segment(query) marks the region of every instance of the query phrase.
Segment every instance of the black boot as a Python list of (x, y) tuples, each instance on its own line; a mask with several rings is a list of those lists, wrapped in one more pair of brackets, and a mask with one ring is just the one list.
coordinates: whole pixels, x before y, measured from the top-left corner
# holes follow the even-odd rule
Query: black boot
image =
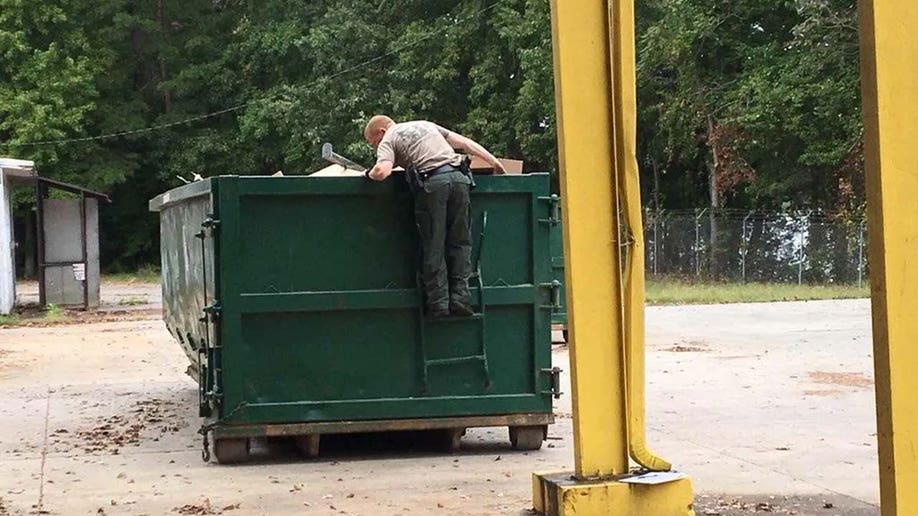
[(456, 302), (451, 302), (449, 308), (450, 314), (454, 316), (471, 316), (475, 314), (474, 309), (466, 303)]

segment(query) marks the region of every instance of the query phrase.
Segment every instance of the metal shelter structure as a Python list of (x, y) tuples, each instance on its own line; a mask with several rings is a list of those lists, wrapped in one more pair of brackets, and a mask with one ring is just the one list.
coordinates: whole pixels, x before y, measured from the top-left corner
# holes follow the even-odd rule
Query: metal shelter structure
[[(36, 203), (36, 239), (38, 270), (39, 302), (42, 306), (51, 303), (66, 306), (81, 306), (85, 309), (98, 306), (100, 285), (99, 258), (99, 231), (98, 206), (100, 201), (111, 202), (106, 194), (75, 185), (40, 176), (31, 161), (6, 159), (0, 159), (0, 314), (10, 314), (16, 301), (15, 286), (16, 282), (12, 217), (12, 189), (20, 187), (34, 188)], [(72, 198), (49, 198), (51, 190), (72, 194)]]

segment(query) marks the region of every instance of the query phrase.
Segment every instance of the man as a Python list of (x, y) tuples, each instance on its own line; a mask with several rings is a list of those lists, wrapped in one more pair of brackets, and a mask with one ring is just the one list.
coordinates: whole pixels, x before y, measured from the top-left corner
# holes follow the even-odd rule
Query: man
[(468, 281), (471, 272), (471, 242), (469, 222), (469, 194), (471, 179), (461, 168), (463, 157), (456, 153), (455, 149), (480, 157), (494, 167), (496, 173), (505, 173), (502, 164), (482, 146), (470, 139), (427, 121), (414, 121), (399, 123), (384, 115), (376, 115), (369, 120), (364, 132), (365, 139), (377, 151), (377, 163), (367, 174), (370, 179), (381, 182), (390, 176), (394, 166), (404, 167), (406, 174), (416, 174), (417, 186), (414, 190), (415, 214), (423, 253), (422, 274), (428, 315), (434, 318), (474, 315)]

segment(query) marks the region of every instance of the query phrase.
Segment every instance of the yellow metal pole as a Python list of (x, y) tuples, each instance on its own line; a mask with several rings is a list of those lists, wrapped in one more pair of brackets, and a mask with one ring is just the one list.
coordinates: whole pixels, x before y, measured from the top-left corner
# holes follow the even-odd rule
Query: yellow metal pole
[(914, 36), (918, 23), (918, 3), (913, 0), (891, 1), (859, 0), (860, 42), (868, 212), (869, 254), (872, 303), (881, 503), (883, 516), (918, 514), (918, 380), (914, 373), (918, 358), (918, 320), (915, 316), (915, 293), (918, 289), (918, 266), (914, 263), (918, 252), (918, 153), (914, 148), (918, 135), (918, 49)]
[[(639, 186), (635, 156), (634, 37), (632, 0), (551, 0), (552, 26), (565, 249), (565, 266), (571, 347), (575, 472), (533, 475), (533, 506), (539, 513), (554, 515), (678, 516), (693, 514), (691, 482), (687, 479), (651, 486), (635, 486), (621, 481), (629, 472), (629, 448), (641, 464), (668, 470), (669, 464), (653, 456), (643, 445), (643, 260), (634, 258), (639, 247), (619, 235), (641, 235)], [(622, 271), (622, 248), (631, 245), (632, 256), (626, 265), (629, 297), (626, 303)], [(635, 361), (637, 367), (628, 369), (628, 359)], [(636, 439), (630, 443), (629, 425)], [(630, 228), (622, 234), (622, 223)], [(636, 398), (630, 407), (629, 394)]]
[(636, 92), (633, 5), (632, 1), (621, 1), (610, 7), (610, 18), (615, 28), (612, 32), (612, 67), (616, 77), (616, 96), (618, 100), (613, 107), (616, 131), (615, 138), (620, 207), (623, 218), (624, 263), (623, 272), (624, 278), (622, 298), (626, 377), (626, 403), (628, 422), (627, 429), (630, 457), (644, 468), (658, 471), (671, 469), (670, 463), (652, 453), (646, 445), (645, 418), (645, 386), (644, 275), (643, 228), (639, 174), (636, 156)]
[(623, 382), (624, 363), (621, 348), (621, 276), (619, 270), (617, 191), (615, 168), (612, 85), (608, 11), (605, 2), (590, 0), (552, 0), (552, 21), (562, 203), (565, 242), (564, 249), (571, 351), (575, 470), (577, 478), (606, 478), (627, 472), (628, 460)]

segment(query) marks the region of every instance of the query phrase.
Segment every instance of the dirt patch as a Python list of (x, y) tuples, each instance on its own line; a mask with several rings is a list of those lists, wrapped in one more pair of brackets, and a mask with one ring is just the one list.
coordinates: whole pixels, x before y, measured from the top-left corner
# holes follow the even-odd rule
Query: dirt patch
[(871, 516), (878, 515), (879, 511), (875, 506), (844, 496), (823, 497), (819, 496), (745, 496), (727, 497), (707, 495), (698, 495), (695, 500), (694, 507), (696, 516), (736, 516), (766, 513), (805, 516), (821, 516), (825, 515), (842, 516)]
[(0, 497), (0, 516), (7, 516), (11, 513), (7, 510), (2, 497)]
[[(701, 500), (696, 505), (696, 511), (700, 514), (711, 516), (718, 516), (726, 514), (732, 514), (750, 512), (776, 512), (781, 509), (776, 505), (774, 501), (761, 501), (757, 502), (745, 501), (735, 498), (720, 498), (709, 500)], [(786, 511), (781, 511), (786, 514)]]
[(840, 390), (834, 389), (827, 389), (823, 390), (805, 390), (803, 394), (807, 396), (828, 397), (833, 397), (842, 395), (844, 393)]
[[(14, 359), (16, 353), (10, 350), (6, 350), (0, 349), (0, 375), (6, 371), (19, 372), (23, 370), (24, 366), (23, 361)], [(9, 375), (3, 375), (4, 378)], [(0, 516), (2, 516), (1, 512)]]
[(138, 328), (130, 327), (116, 327), (114, 328), (105, 328), (97, 329), (98, 333), (121, 333), (134, 334), (140, 331)]
[(676, 344), (668, 348), (663, 349), (663, 351), (668, 352), (709, 352), (710, 350), (706, 348), (697, 346), (689, 345)]
[(815, 383), (822, 384), (856, 388), (861, 389), (868, 389), (873, 388), (874, 384), (873, 379), (861, 373), (847, 372), (835, 372), (813, 371), (808, 373), (810, 380)]
[(682, 340), (681, 342), (677, 342), (668, 347), (660, 349), (664, 352), (685, 353), (707, 352), (711, 351), (707, 342), (696, 340)]
[(16, 327), (49, 327), (79, 324), (87, 324), (154, 319), (160, 317), (163, 312), (158, 308), (127, 310), (86, 311), (82, 310), (61, 310), (59, 314), (49, 317), (47, 312), (43, 309), (31, 306), (18, 309), (15, 313), (16, 317), (15, 322), (0, 326), (0, 330)]
[(239, 508), (240, 504), (238, 503), (226, 506), (222, 508), (214, 507), (208, 498), (204, 498), (196, 504), (187, 504), (180, 507), (173, 508), (173, 512), (185, 515), (218, 515), (228, 511), (231, 511)]
[(126, 414), (100, 418), (94, 426), (72, 432), (65, 428), (56, 429), (50, 433), (50, 442), (59, 452), (61, 447), (65, 449), (81, 448), (88, 453), (98, 453), (119, 454), (122, 447), (139, 446), (144, 437), (157, 442), (163, 434), (176, 433), (188, 424), (177, 412), (179, 407), (177, 403), (156, 398), (136, 402), (135, 407)]

